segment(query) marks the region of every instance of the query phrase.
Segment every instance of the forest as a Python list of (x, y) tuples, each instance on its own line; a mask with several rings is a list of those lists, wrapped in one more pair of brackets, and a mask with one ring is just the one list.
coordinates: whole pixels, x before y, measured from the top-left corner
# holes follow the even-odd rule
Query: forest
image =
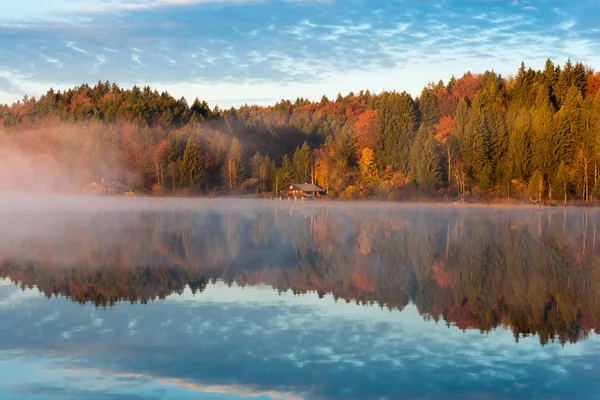
[(51, 89), (38, 99), (26, 97), (14, 104), (0, 106), (0, 152), (13, 175), (2, 179), (37, 189), (76, 192), (89, 182), (118, 181), (137, 193), (164, 195), (209, 195), (277, 193), (286, 184), (314, 182), (326, 190), (330, 198), (395, 200), (438, 199), (471, 201), (510, 200), (538, 203), (594, 200), (600, 193), (600, 75), (581, 63), (567, 62), (561, 66), (548, 59), (543, 70), (532, 70), (523, 63), (515, 75), (505, 77), (489, 71), (428, 84), (416, 99), (406, 92), (354, 93), (313, 102), (300, 98), (265, 107), (247, 105), (236, 109), (220, 109), (198, 99), (191, 104), (147, 87), (123, 89), (113, 82), (98, 82), (94, 87), (85, 84), (63, 92)]
[(563, 343), (576, 342), (600, 333), (600, 255), (598, 213), (590, 210), (513, 208), (408, 206), (402, 208), (345, 206), (325, 207), (313, 202), (266, 205), (248, 210), (243, 210), (243, 201), (194, 212), (188, 210), (118, 211), (101, 210), (73, 215), (68, 209), (40, 217), (37, 225), (22, 223), (24, 227), (0, 243), (0, 277), (9, 279), (24, 290), (36, 288), (47, 297), (64, 296), (72, 301), (110, 307), (121, 301), (146, 304), (183, 291), (188, 287), (202, 300), (201, 293), (217, 280), (241, 286), (268, 285), (279, 291), (291, 291), (298, 295), (311, 292), (364, 306), (378, 306), (397, 313), (412, 303), (424, 318), (465, 330), (488, 332), (497, 329), (511, 330), (517, 341), (524, 336), (536, 335), (542, 345), (552, 341)]

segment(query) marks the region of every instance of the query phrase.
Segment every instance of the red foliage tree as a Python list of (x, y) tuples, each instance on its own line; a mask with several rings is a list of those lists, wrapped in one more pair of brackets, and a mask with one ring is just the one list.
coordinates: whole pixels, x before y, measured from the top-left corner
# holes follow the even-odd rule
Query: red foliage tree
[(479, 74), (473, 74), (468, 72), (461, 78), (457, 80), (453, 85), (451, 89), (452, 95), (459, 101), (463, 99), (470, 103), (477, 93), (482, 87), (482, 83), (483, 75)]
[(437, 104), (440, 116), (443, 117), (453, 115), (455, 114), (458, 103), (458, 99), (451, 94), (444, 86), (436, 90)]
[(600, 90), (600, 72), (597, 73), (589, 76), (587, 83), (586, 94), (590, 98), (595, 96)]
[(375, 148), (376, 142), (376, 136), (377, 128), (376, 130), (377, 110), (368, 110), (359, 115), (357, 120), (354, 125), (354, 127), (356, 142), (357, 154), (360, 154), (365, 147)]

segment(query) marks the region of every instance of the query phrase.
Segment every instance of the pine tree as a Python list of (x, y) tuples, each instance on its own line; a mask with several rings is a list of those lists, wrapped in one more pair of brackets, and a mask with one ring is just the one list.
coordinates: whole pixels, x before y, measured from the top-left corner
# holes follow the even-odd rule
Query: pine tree
[(431, 193), (438, 187), (441, 182), (440, 165), (440, 159), (438, 149), (434, 137), (430, 135), (426, 128), (423, 124), (417, 134), (415, 141), (411, 150), (411, 175), (421, 191), (425, 193)]
[(393, 169), (404, 173), (408, 173), (408, 161), (410, 152), (410, 148), (415, 136), (417, 119), (416, 118), (416, 109), (415, 104), (411, 96), (405, 92), (400, 94), (395, 92), (384, 95), (383, 103), (377, 111), (378, 139), (379, 147), (376, 152), (376, 157), (379, 163), (380, 170), (382, 170), (387, 166), (392, 166)]
[(540, 87), (538, 93), (536, 100), (536, 105), (532, 114), (532, 156), (533, 166), (538, 173), (543, 177), (541, 178), (547, 181), (552, 178), (561, 160), (561, 155), (557, 151), (556, 129), (554, 123), (554, 114), (546, 88)]
[(309, 147), (306, 140), (302, 146), (297, 148), (294, 154), (293, 163), (293, 178), (299, 183), (307, 183), (311, 181), (311, 152)]
[(263, 158), (263, 170), (265, 173), (265, 186), (264, 191), (272, 191), (275, 189), (273, 183), (274, 177), (275, 179), (276, 169), (275, 164), (268, 154)]
[(546, 93), (548, 93), (550, 100), (553, 104), (556, 104), (556, 100), (554, 92), (556, 84), (558, 80), (558, 74), (560, 71), (560, 67), (555, 65), (550, 59), (547, 59), (544, 70), (542, 73), (543, 79), (542, 85), (545, 89)]
[(291, 162), (287, 154), (286, 153), (283, 157), (281, 166), (280, 171), (281, 171), (280, 176), (282, 185), (286, 185), (290, 183), (292, 183), (293, 175), (293, 167)]
[(189, 189), (193, 191), (197, 190), (200, 186), (204, 178), (203, 161), (201, 150), (196, 137), (190, 136), (187, 142), (182, 159), (179, 166), (181, 174), (184, 178)]
[(438, 122), (439, 118), (439, 114), (437, 106), (437, 101), (433, 86), (427, 86), (422, 92), (418, 100), (418, 107), (420, 115), (420, 122), (426, 126), (431, 127)]
[(479, 99), (475, 98), (469, 119), (470, 123), (470, 129), (472, 129), (472, 145), (471, 166), (473, 173), (477, 179), (479, 188), (486, 191), (492, 183), (493, 176), (492, 176), (491, 151), (491, 146), (489, 133), (485, 122), (485, 118), (482, 114), (479, 107)]
[(572, 157), (576, 143), (581, 141), (582, 123), (582, 110), (583, 98), (580, 91), (574, 86), (572, 86), (566, 93), (560, 109), (556, 115), (556, 138), (557, 140), (556, 147), (563, 160), (567, 160)]
[(256, 186), (257, 192), (261, 193), (265, 190), (266, 174), (266, 167), (264, 163), (264, 159), (258, 150), (255, 155), (251, 158), (250, 162), (251, 172), (251, 178), (253, 182)]
[(471, 164), (472, 146), (472, 138), (468, 130), (469, 126), (469, 120), (470, 114), (468, 106), (464, 99), (458, 103), (453, 125), (453, 135), (457, 138), (459, 145), (459, 154), (464, 166), (468, 168)]
[(515, 179), (522, 180), (526, 180), (532, 172), (531, 169), (532, 156), (531, 151), (531, 117), (527, 109), (515, 110), (517, 117), (509, 124), (509, 157), (512, 161), (512, 169), (511, 174)]

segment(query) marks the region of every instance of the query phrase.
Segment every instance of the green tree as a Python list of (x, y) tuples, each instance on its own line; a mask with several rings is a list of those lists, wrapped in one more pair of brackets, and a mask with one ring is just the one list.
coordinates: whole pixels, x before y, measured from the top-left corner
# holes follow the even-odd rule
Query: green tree
[[(532, 156), (533, 166), (546, 182), (550, 182), (555, 175), (556, 169), (562, 160), (563, 154), (561, 150), (561, 144), (556, 134), (556, 130), (554, 122), (554, 115), (549, 96), (545, 89), (541, 87), (538, 92), (536, 100), (536, 105), (532, 114)], [(552, 195), (550, 190), (549, 196), (551, 199)], [(549, 188), (551, 189), (552, 185), (548, 184)]]
[(261, 193), (265, 190), (266, 178), (266, 167), (264, 163), (264, 157), (262, 157), (258, 149), (256, 153), (250, 160), (251, 174), (251, 178), (252, 182), (256, 187), (257, 192)]
[(513, 179), (526, 180), (531, 174), (532, 155), (531, 150), (531, 117), (528, 109), (521, 109), (519, 110), (511, 110), (513, 115), (517, 115), (510, 120), (508, 129), (509, 133), (509, 150), (508, 148), (509, 157), (512, 162), (511, 174)]
[(392, 166), (394, 170), (407, 173), (409, 166), (408, 164), (410, 151), (410, 146), (414, 139), (416, 130), (417, 120), (416, 106), (411, 96), (407, 92), (399, 93), (394, 92), (384, 94), (382, 102), (377, 111), (378, 139), (379, 146), (376, 150), (376, 157), (378, 161), (380, 170), (382, 170), (387, 166)]
[(184, 178), (188, 188), (194, 191), (199, 189), (204, 177), (203, 160), (200, 146), (196, 137), (190, 136), (187, 142), (182, 159), (179, 165), (180, 172)]
[(425, 193), (432, 193), (437, 189), (441, 182), (441, 178), (440, 157), (437, 145), (434, 136), (430, 135), (426, 128), (422, 124), (411, 150), (411, 173), (420, 190)]
[(293, 159), (293, 178), (299, 183), (306, 183), (311, 182), (311, 151), (306, 141), (305, 141), (302, 147), (297, 147)]

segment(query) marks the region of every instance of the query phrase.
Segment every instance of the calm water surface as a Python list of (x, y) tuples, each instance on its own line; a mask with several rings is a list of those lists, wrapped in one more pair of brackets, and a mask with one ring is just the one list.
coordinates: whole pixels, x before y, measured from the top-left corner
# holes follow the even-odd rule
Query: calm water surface
[(174, 200), (0, 196), (0, 399), (8, 399), (396, 399), (502, 399), (507, 398), (600, 399), (600, 215), (596, 210), (470, 207), (224, 200)]

